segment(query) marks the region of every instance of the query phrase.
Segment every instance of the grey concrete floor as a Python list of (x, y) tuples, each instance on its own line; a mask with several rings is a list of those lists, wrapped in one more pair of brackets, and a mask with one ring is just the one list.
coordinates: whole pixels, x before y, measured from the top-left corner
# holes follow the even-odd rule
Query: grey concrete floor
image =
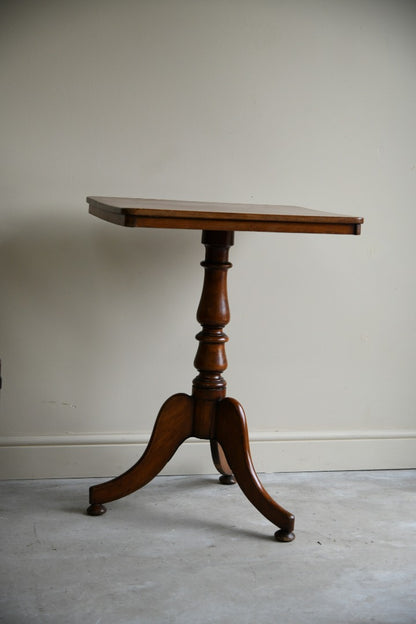
[(274, 527), (248, 503), (237, 486), (220, 486), (216, 476), (159, 477), (136, 494), (108, 505), (108, 514), (95, 518), (85, 515), (88, 487), (98, 480), (7, 481), (0, 483), (1, 509), (0, 622), (10, 624), (233, 624), (237, 623), (258, 624), (416, 624), (416, 471), (375, 471), (260, 475), (262, 481), (272, 496), (297, 515), (296, 540), (284, 545), (273, 540)]

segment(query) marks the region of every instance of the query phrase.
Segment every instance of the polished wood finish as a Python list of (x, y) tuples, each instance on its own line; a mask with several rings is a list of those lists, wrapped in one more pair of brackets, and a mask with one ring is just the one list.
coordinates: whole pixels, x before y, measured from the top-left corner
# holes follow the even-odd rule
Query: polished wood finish
[(104, 503), (124, 497), (144, 486), (160, 472), (181, 444), (191, 436), (209, 440), (214, 464), (221, 475), (220, 482), (227, 485), (237, 482), (249, 501), (271, 522), (280, 529), (275, 532), (275, 540), (288, 543), (294, 539), (294, 516), (274, 501), (264, 488), (255, 471), (251, 457), (246, 419), (242, 406), (234, 399), (226, 398), (226, 382), (222, 375), (227, 367), (225, 345), (228, 339), (224, 329), (230, 319), (230, 314), (227, 291), (227, 274), (232, 265), (228, 260), (229, 250), (234, 241), (234, 231), (226, 227), (240, 225), (234, 229), (277, 231), (327, 232), (358, 234), (362, 218), (344, 217), (295, 208), (268, 206), (245, 206), (234, 204), (207, 204), (191, 202), (170, 202), (151, 200), (134, 200), (107, 198), (88, 198), (91, 213), (107, 221), (127, 226), (192, 228), (201, 224), (215, 225), (215, 229), (203, 229), (201, 242), (205, 245), (204, 276), (202, 292), (196, 316), (202, 328), (196, 337), (199, 343), (194, 362), (198, 374), (193, 381), (192, 395), (175, 394), (166, 401), (159, 412), (148, 446), (137, 463), (120, 476), (90, 488), (90, 505), (86, 513), (93, 516), (102, 515), (106, 510)]
[[(109, 481), (90, 488), (90, 506), (87, 511), (91, 515), (100, 515), (104, 512), (102, 504), (121, 498), (132, 493), (150, 482), (164, 467), (171, 458), (177, 449), (186, 439), (192, 435), (193, 409), (193, 401), (187, 394), (176, 394), (169, 398), (162, 407), (156, 420), (150, 440), (144, 453), (135, 465), (121, 475)], [(97, 513), (97, 505), (101, 506), (101, 513)]]
[[(215, 423), (214, 438), (221, 444), (237, 482), (248, 499), (267, 519), (282, 529), (276, 536), (280, 541), (291, 541), (294, 537), (293, 531), (295, 519), (294, 515), (284, 509), (273, 500), (263, 487), (255, 471), (251, 458), (246, 420), (242, 406), (235, 399), (225, 398), (218, 405)], [(284, 540), (278, 538), (284, 536)]]
[(359, 217), (341, 215), (291, 206), (205, 202), (198, 202), (167, 200), (102, 197), (87, 197), (90, 214), (115, 224), (131, 227), (171, 228), (225, 231), (259, 231), (305, 233), (356, 234), (360, 234), (360, 229), (363, 219)]

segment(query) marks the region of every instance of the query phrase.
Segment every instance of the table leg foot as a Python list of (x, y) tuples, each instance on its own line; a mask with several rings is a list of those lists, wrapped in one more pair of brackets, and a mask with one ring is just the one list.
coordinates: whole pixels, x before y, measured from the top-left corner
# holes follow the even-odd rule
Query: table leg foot
[(175, 394), (165, 402), (160, 411), (147, 447), (142, 456), (135, 465), (121, 475), (109, 481), (97, 485), (90, 488), (90, 506), (86, 512), (90, 515), (101, 515), (105, 510), (104, 503), (121, 498), (134, 492), (148, 483), (160, 472), (184, 440), (192, 435), (193, 417), (193, 401), (191, 397), (185, 394)]
[(230, 467), (238, 484), (248, 499), (263, 515), (280, 529), (275, 536), (278, 541), (290, 541), (294, 538), (293, 531), (295, 519), (293, 515), (275, 502), (267, 492), (261, 483), (255, 471), (251, 458), (246, 420), (243, 408), (235, 399), (225, 398), (218, 403), (215, 419), (214, 437), (222, 447)]
[(221, 475), (219, 478), (219, 482), (224, 485), (232, 485), (236, 483), (236, 482), (233, 475)]
[(274, 535), (275, 539), (279, 542), (290, 542), (294, 540), (295, 539), (295, 535), (293, 532), (289, 532), (281, 529), (277, 531), (276, 531)]
[(91, 516), (99, 516), (104, 514), (107, 510), (105, 506), (101, 504), (91, 504), (87, 509), (87, 514)]
[(220, 444), (215, 440), (211, 440), (210, 442), (212, 459), (216, 468), (221, 474), (219, 478), (219, 482), (224, 485), (231, 485), (235, 484), (235, 480), (230, 467), (227, 461), (223, 450)]

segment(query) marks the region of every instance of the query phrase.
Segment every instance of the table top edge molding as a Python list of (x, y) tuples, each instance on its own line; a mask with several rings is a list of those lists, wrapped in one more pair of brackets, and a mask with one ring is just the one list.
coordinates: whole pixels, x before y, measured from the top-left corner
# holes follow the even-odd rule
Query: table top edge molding
[(189, 229), (215, 229), (226, 230), (312, 233), (359, 234), (363, 218), (324, 212), (293, 206), (218, 203), (214, 202), (183, 202), (176, 200), (160, 200), (88, 196), (89, 211), (92, 215), (115, 224), (130, 227), (143, 227)]

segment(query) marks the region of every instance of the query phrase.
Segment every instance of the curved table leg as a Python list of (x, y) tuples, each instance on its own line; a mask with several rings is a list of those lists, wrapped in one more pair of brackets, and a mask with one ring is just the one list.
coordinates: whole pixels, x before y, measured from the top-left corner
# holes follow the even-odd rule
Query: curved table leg
[(235, 484), (235, 480), (233, 476), (232, 471), (228, 463), (223, 450), (220, 444), (215, 440), (210, 440), (211, 454), (213, 462), (217, 470), (221, 475), (219, 479), (220, 483), (227, 485)]
[(214, 436), (222, 447), (237, 482), (248, 499), (263, 515), (280, 529), (275, 534), (276, 540), (285, 542), (292, 541), (295, 537), (293, 532), (295, 519), (293, 515), (275, 502), (263, 487), (255, 471), (251, 458), (246, 420), (243, 408), (235, 399), (226, 398), (219, 402), (216, 414)]
[(104, 503), (118, 499), (132, 493), (145, 485), (157, 475), (171, 458), (184, 440), (192, 435), (193, 417), (193, 401), (191, 397), (185, 394), (176, 394), (169, 398), (160, 409), (152, 434), (146, 449), (139, 461), (123, 474), (109, 481), (90, 488), (90, 505), (87, 510), (88, 514), (94, 516), (102, 515), (106, 510)]

